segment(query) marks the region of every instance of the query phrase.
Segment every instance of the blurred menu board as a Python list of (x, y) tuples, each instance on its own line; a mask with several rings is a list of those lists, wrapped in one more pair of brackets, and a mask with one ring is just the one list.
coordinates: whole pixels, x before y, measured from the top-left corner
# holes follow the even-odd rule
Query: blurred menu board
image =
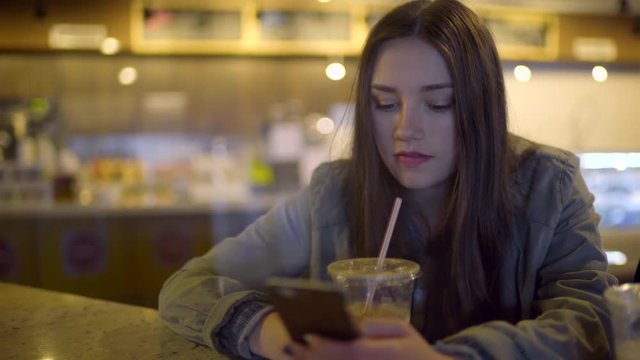
[(240, 50), (245, 30), (243, 23), (243, 4), (237, 1), (177, 0), (131, 0), (131, 44), (133, 52), (144, 53), (161, 53), (165, 54), (184, 53), (233, 53)]
[(350, 16), (348, 12), (339, 12), (319, 11), (281, 10), (270, 9), (258, 11), (258, 17), (261, 40), (318, 40), (347, 41), (351, 38), (350, 29)]
[(227, 10), (185, 9), (170, 9), (164, 8), (144, 7), (144, 15), (143, 36), (145, 40), (204, 40), (208, 39), (215, 40), (237, 40), (241, 39), (241, 15), (239, 11)]
[(506, 58), (522, 58), (544, 60), (551, 60), (557, 57), (559, 49), (559, 19), (557, 14), (525, 10), (521, 11), (514, 11), (489, 6), (475, 9), (493, 35), (501, 57)]

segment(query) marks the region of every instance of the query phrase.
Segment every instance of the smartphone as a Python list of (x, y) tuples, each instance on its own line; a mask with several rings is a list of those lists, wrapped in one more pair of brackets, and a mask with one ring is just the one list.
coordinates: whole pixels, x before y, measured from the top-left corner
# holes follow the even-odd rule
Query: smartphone
[(267, 293), (283, 321), (292, 339), (303, 344), (307, 343), (304, 338), (306, 334), (315, 334), (339, 340), (352, 340), (359, 337), (359, 332), (354, 320), (347, 311), (344, 296), (340, 289), (332, 282), (287, 278), (270, 278), (267, 282)]

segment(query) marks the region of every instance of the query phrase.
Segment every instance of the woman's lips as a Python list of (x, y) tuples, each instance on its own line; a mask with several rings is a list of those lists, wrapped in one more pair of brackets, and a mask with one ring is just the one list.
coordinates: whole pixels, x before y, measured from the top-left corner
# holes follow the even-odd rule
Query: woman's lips
[(432, 159), (433, 156), (428, 155), (417, 152), (408, 152), (402, 151), (395, 154), (394, 155), (397, 163), (401, 166), (409, 168), (413, 168), (419, 166), (424, 163)]

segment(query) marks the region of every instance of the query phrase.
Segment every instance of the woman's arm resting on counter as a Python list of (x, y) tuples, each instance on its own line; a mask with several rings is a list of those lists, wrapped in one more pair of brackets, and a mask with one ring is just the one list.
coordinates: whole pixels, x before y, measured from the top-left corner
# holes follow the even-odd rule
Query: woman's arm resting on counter
[(249, 338), (251, 352), (268, 358), (274, 360), (286, 359), (290, 358), (284, 353), (284, 348), (292, 342), (287, 330), (278, 313), (271, 312), (265, 316), (255, 328)]
[(465, 353), (472, 359), (513, 359), (518, 358), (541, 359), (600, 359), (611, 357), (610, 319), (602, 296), (606, 288), (618, 282), (614, 277), (607, 273), (607, 259), (601, 248), (600, 237), (597, 229), (598, 218), (592, 207), (593, 199), (576, 168), (566, 174), (560, 186), (562, 212), (549, 247), (538, 271), (537, 288), (532, 311), (539, 316), (535, 319), (521, 321), (513, 325), (504, 321), (494, 321), (469, 328), (438, 343), (437, 348), (446, 353)]
[(259, 291), (269, 276), (299, 276), (304, 272), (309, 261), (309, 190), (304, 189), (290, 199), (277, 205), (236, 237), (224, 239), (203, 256), (192, 259), (166, 281), (159, 294), (159, 310), (161, 318), (175, 332), (198, 343), (207, 345), (222, 352), (243, 357), (251, 357), (247, 338), (259, 322), (271, 309), (264, 294)]

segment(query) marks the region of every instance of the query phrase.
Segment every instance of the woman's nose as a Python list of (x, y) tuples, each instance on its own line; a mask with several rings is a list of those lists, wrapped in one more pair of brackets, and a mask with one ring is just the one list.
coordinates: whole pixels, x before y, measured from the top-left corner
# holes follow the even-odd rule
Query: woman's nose
[(403, 106), (402, 110), (398, 114), (398, 118), (396, 122), (395, 139), (404, 141), (421, 139), (424, 135), (424, 132), (420, 124), (418, 113), (418, 111), (407, 106)]

